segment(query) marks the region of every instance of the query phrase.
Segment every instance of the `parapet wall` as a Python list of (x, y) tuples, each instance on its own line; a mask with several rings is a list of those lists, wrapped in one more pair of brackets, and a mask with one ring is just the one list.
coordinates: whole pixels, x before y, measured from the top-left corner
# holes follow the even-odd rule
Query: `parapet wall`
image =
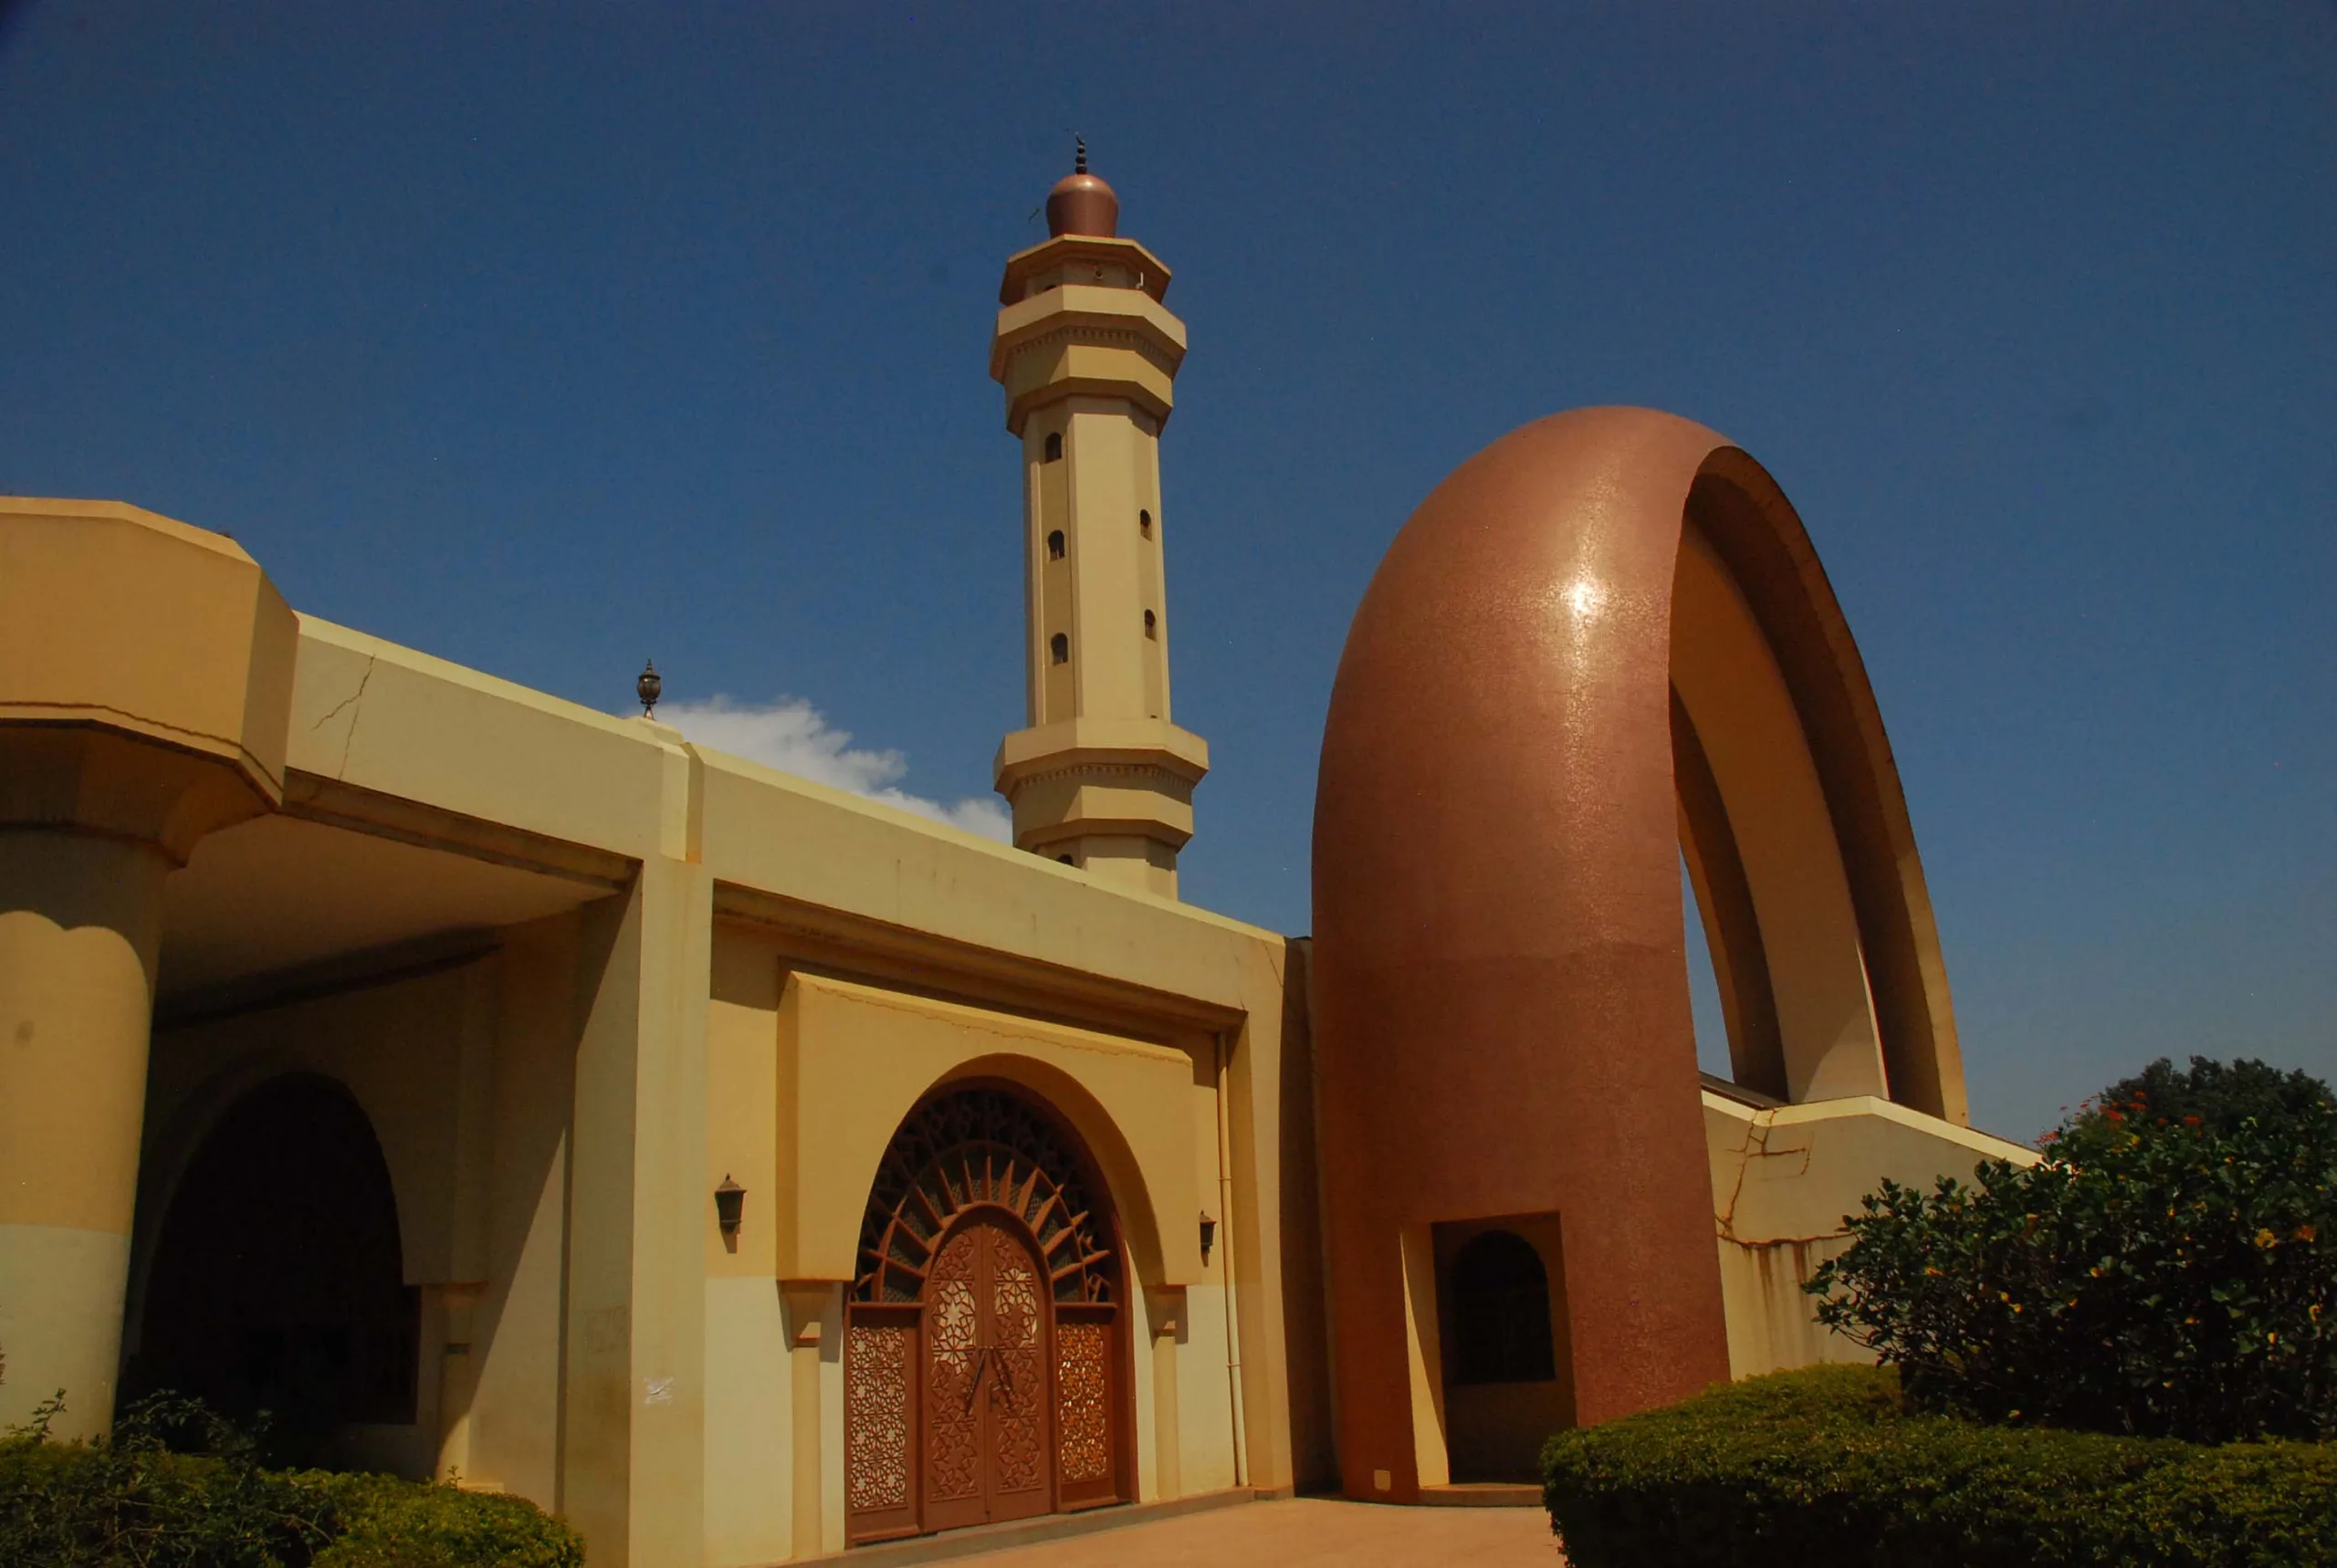
[(1732, 1377), (1741, 1378), (1816, 1363), (1871, 1361), (1865, 1349), (1817, 1323), (1804, 1286), (1820, 1265), (1849, 1244), (1844, 1221), (1885, 1178), (1929, 1190), (1943, 1175), (1968, 1180), (1980, 1161), (2001, 1158), (2027, 1166), (2038, 1157), (2033, 1150), (1870, 1095), (1770, 1107), (1707, 1087), (1703, 1096)]

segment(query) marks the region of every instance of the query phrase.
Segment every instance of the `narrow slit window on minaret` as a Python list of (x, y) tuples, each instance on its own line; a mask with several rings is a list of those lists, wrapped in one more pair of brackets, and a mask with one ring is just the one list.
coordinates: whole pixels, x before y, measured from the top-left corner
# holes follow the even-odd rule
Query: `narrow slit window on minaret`
[(1152, 532), (1152, 521), (1148, 509), (1139, 509), (1139, 521), (1140, 534), (1148, 538)]
[(1059, 560), (1065, 558), (1065, 537), (1063, 531), (1059, 529), (1050, 532), (1047, 538), (1047, 551), (1049, 559)]
[(1064, 439), (1060, 431), (1046, 434), (1043, 448), (1043, 460), (1050, 463), (1060, 460), (1064, 455)]
[(1051, 659), (1053, 663), (1060, 664), (1067, 663), (1069, 656), (1067, 633), (1058, 632), (1052, 636), (1050, 643)]
[(1155, 612), (1148, 609), (1144, 612), (1143, 618), (1145, 635), (1148, 638), (1157, 638), (1157, 620)]

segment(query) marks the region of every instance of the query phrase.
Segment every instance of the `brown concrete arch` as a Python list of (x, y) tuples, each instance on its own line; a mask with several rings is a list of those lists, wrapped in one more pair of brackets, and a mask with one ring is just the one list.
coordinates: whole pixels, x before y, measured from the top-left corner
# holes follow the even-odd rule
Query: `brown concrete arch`
[[(1965, 1082), (1937, 929), (1902, 786), (1876, 699), (1849, 626), (1799, 517), (1773, 477), (1744, 450), (1724, 444), (1706, 455), (1687, 496), (1683, 565), (1696, 546), (1709, 547), (1751, 613), (1787, 691), (1822, 794), (1831, 841), (1847, 883), (1891, 1100), (1962, 1125), (1970, 1124)], [(1682, 618), (1675, 613), (1675, 681)]]
[(1438, 1460), (1415, 1427), (1421, 1330), (1408, 1321), (1406, 1264), (1426, 1227), (1493, 1216), (1558, 1216), (1581, 1420), (1590, 1423), (1683, 1396), (1729, 1374), (1686, 980), (1678, 857), (1684, 839), (1731, 926), (1722, 946), (1748, 1025), (1766, 1010), (1780, 1075), (1820, 1092), (1881, 1092), (1960, 1121), (1963, 1100), (1943, 972), (1902, 800), (1863, 667), (1797, 517), (1764, 470), (1710, 430), (1653, 411), (1611, 408), (1562, 413), (1515, 431), (1460, 466), (1420, 507), (1391, 546), (1356, 616), (1335, 685), (1321, 764), (1315, 835), (1315, 997), (1328, 1253), (1344, 1485), (1352, 1495), (1410, 1498)]

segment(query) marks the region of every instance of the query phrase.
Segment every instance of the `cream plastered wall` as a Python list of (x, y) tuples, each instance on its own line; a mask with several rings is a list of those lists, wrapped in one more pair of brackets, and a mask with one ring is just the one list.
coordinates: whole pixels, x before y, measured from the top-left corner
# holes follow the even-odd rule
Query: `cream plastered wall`
[[(503, 1046), (562, 1071), (493, 1078), (527, 1124), (530, 1155), (491, 1163), (509, 1234), (477, 1309), (558, 1312), (558, 1333), (530, 1335), (537, 1359), (496, 1347), (480, 1365), (466, 1441), (466, 1473), (564, 1511), (584, 1531), (597, 1563), (763, 1563), (834, 1547), (842, 1539), (841, 1285), (781, 1270), (778, 1084), (737, 1092), (739, 1074), (778, 1073), (780, 953), (856, 977), (820, 990), (812, 1009), (861, 1016), (913, 974), (917, 989), (945, 995), (896, 1014), (917, 1039), (977, 1035), (1006, 1019), (1013, 1040), (994, 1037), (990, 1055), (1104, 1103), (1148, 1051), (1174, 1052), (1184, 1076), (1178, 1118), (1129, 1108), (1127, 1167), (1159, 1183), (1181, 1211), (1168, 1211), (1136, 1239), (1136, 1271), (1184, 1286), (1175, 1314), (1176, 1489), (1288, 1485), (1290, 1444), (1279, 1289), (1284, 944), (1278, 936), (687, 744), (666, 727), (600, 714), (314, 619), (303, 620), (296, 677), (288, 794), (297, 810), (503, 862), (609, 875), (622, 884), (603, 904), (503, 936)], [(722, 1248), (710, 1192), (727, 1173), (750, 1188), (736, 1255)], [(1157, 1462), (1156, 1358), (1136, 1354), (1139, 1459)], [(732, 1117), (742, 1103), (769, 1107), (769, 1157), (739, 1158)], [(716, 919), (754, 932), (761, 979), (744, 978)], [(818, 1212), (849, 1218), (854, 1237), (874, 1159)], [(548, 1140), (564, 1161), (566, 1194), (528, 1179)], [(834, 1267), (835, 1241), (816, 1237), (786, 1268)], [(830, 1072), (849, 1060), (814, 1030), (810, 1058)], [(1198, 1258), (1201, 1208), (1219, 1221), (1208, 1264)], [(1084, 1055), (1070, 1041), (1089, 1035), (1127, 1044)]]
[[(844, 1512), (838, 1329), (870, 1188), (885, 1149), (920, 1097), (956, 1080), (1002, 1079), (1021, 1084), (1051, 1103), (1076, 1129), (1105, 1176), (1120, 1222), (1132, 1294), (1133, 1437), (1140, 1496), (1150, 1499), (1233, 1486), (1237, 1431), (1221, 1255), (1200, 1258), (1198, 1216), (1215, 1202), (1221, 1125), (1214, 1047), (1182, 1049), (794, 970), (770, 934), (745, 924), (718, 927), (709, 1030), (709, 1166), (748, 1187), (738, 1237), (707, 1234), (707, 1563), (752, 1563), (841, 1547)], [(804, 1353), (793, 1302), (816, 1312), (817, 1356)], [(1158, 1355), (1148, 1329), (1170, 1301), (1179, 1309)], [(819, 1377), (820, 1396), (795, 1405), (795, 1379)]]
[[(1067, 399), (1068, 522), (1074, 533), (1072, 631), (1076, 715), (1168, 719), (1165, 678), (1154, 691), (1146, 673), (1148, 644), (1140, 621), (1144, 609), (1156, 612), (1155, 632), (1164, 635), (1165, 605), (1147, 602), (1144, 568), (1148, 557), (1158, 549), (1157, 435), (1140, 423), (1130, 405), (1117, 399)], [(1139, 512), (1150, 512), (1156, 526), (1149, 537), (1138, 529)]]
[[(563, 1511), (584, 1533), (596, 1563), (702, 1563), (705, 1282), (699, 1232), (707, 1198), (704, 1061), (712, 887), (697, 856), (697, 765), (670, 728), (603, 715), (310, 618), (302, 620), (287, 792), (293, 807), (323, 818), (511, 864), (621, 877), (614, 894), (573, 916), (573, 941), (529, 932), (542, 959), (514, 977), (510, 1006), (532, 1015), (530, 1050), (557, 1054), (562, 1071), (536, 1089), (565, 1143), (556, 1292), (544, 1291), (542, 1250), (531, 1232), (524, 1250), (531, 1272), (487, 1283), (556, 1312), (556, 1384), (542, 1391), (539, 1368), (488, 1361), (481, 1369), (470, 1470)], [(495, 1410), (508, 1396), (530, 1406), (527, 1419), (498, 1420)], [(535, 1439), (548, 1433), (555, 1463), (548, 1478)]]
[(883, 1153), (909, 1110), (927, 1091), (950, 1079), (993, 1075), (1020, 1082), (1055, 1107), (1078, 1131), (1105, 1178), (1144, 1286), (1188, 1286), (1198, 1281), (1201, 1179), (1189, 1097), (1196, 1068), (1185, 1051), (799, 973), (787, 983), (778, 1017), (780, 1143), (775, 1219), (781, 1278), (847, 1281), (856, 1273), (861, 1221)]
[[(1281, 937), (1162, 898), (1106, 885), (1074, 869), (914, 819), (718, 753), (702, 752), (703, 852), (722, 913), (815, 966), (1028, 1017), (1036, 1014), (1123, 1039), (1158, 1044), (1175, 1038), (1215, 1038), (1222, 1047), (1211, 1070), (1221, 1088), (1221, 1142), (1231, 1179), (1207, 1206), (1219, 1223), (1216, 1249), (1184, 1317), (1198, 1325), (1220, 1270), (1229, 1270), (1231, 1305), (1214, 1307), (1239, 1369), (1214, 1373), (1238, 1388), (1236, 1466), (1242, 1485), (1289, 1486), (1288, 1397), (1281, 1296), (1282, 1005), (1285, 954)], [(1162, 1221), (1164, 1267), (1174, 1267), (1178, 1249), (1198, 1249), (1198, 1214)], [(865, 1181), (850, 1200), (855, 1227)]]
[[(708, 1463), (704, 1560), (711, 1564), (777, 1562), (800, 1554), (795, 1536), (795, 1410), (790, 1312), (779, 1281), (775, 1220), (779, 1085), (778, 1013), (783, 974), (768, 946), (718, 925), (714, 937), (707, 1054), (709, 1166), (746, 1186), (739, 1233), (727, 1241), (716, 1228), (706, 1236), (707, 1340), (710, 1364), (727, 1369), (709, 1388), (704, 1437)], [(815, 1337), (802, 1368), (815, 1382), (810, 1405), (816, 1425), (822, 1344)], [(821, 1519), (809, 1517), (802, 1547), (805, 1554), (826, 1546)], [(806, 1501), (817, 1505), (820, 1455), (813, 1453)], [(809, 1326), (823, 1330), (825, 1301)]]
[(1860, 1096), (1779, 1107), (1754, 1106), (1707, 1090), (1703, 1097), (1732, 1371), (1739, 1378), (1815, 1363), (1871, 1360), (1869, 1352), (1815, 1322), (1812, 1300), (1801, 1289), (1820, 1264), (1847, 1246), (1844, 1220), (1886, 1178), (1928, 1190), (1941, 1175), (1966, 1180), (1984, 1159), (2034, 1164), (2035, 1151), (1875, 1097)]
[[(1135, 1271), (1159, 1277), (1178, 1354), (1137, 1359), (1140, 1377), (1172, 1367), (1181, 1406), (1221, 1388), (1233, 1448), (1206, 1417), (1176, 1425), (1152, 1484), (1191, 1490), (1222, 1472), (1269, 1489), (1289, 1479), (1288, 1407), (1280, 1301), (1284, 942), (1278, 936), (690, 746), (667, 727), (598, 713), (347, 629), (286, 612), (290, 669), (237, 685), (246, 706), (284, 705), (281, 778), (241, 807), (582, 883), (598, 901), (531, 925), (468, 934), (495, 954), (466, 967), (460, 1003), (384, 952), (309, 954), (344, 971), (320, 990), (312, 976), (246, 974), (197, 1020), (179, 1010), (155, 1138), (168, 1145), (182, 1112), (247, 1074), (303, 1059), (351, 1082), (381, 1128), (406, 1225), (409, 1274), (445, 1289), (433, 1343), (475, 1346), (437, 1446), (474, 1480), (508, 1486), (568, 1514), (601, 1564), (707, 1563), (708, 1467), (707, 1429), (757, 1364), (708, 1362), (708, 1322), (745, 1322), (772, 1364), (770, 1314), (707, 1268), (715, 1182), (708, 1054), (716, 916), (750, 925), (810, 968), (850, 974), (873, 991), (903, 986), (975, 1012), (1053, 1020), (1052, 1049), (1081, 1031), (1183, 1054), (1182, 1142), (1131, 1112), (1127, 1169), (1159, 1177), (1179, 1205), (1137, 1234)], [(792, 1376), (767, 1393), (821, 1432), (821, 1453), (790, 1452), (791, 1486), (809, 1499), (831, 1491), (841, 1430), (834, 1283), (783, 1291), (778, 1326)], [(133, 1019), (141, 1079), (153, 955), (91, 979), (89, 1005)], [(189, 642), (181, 668), (243, 667), (166, 591), (146, 613), (153, 643)], [(226, 542), (158, 518), (143, 531), (249, 564)], [(68, 507), (40, 513), (74, 542), (121, 520)], [(207, 951), (232, 950), (234, 910), (219, 905)], [(1200, 1204), (1219, 1225), (1209, 1266), (1197, 1260)], [(308, 897), (365, 901), (362, 878)], [(124, 1294), (110, 1284), (85, 1305), (105, 1316)], [(138, 1174), (125, 1156), (121, 1208), (128, 1215)], [(130, 643), (89, 641), (101, 664)], [(276, 768), (274, 741), (241, 747)], [(776, 1215), (777, 1166), (760, 1213)], [(769, 1402), (742, 1419), (776, 1421)]]

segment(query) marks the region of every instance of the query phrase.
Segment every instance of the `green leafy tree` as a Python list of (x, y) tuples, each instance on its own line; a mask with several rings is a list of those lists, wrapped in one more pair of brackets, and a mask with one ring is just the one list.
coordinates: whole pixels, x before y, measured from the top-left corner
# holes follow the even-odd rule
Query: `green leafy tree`
[(1900, 1367), (1907, 1396), (1916, 1407), (1975, 1418), (2215, 1442), (2265, 1435), (2320, 1438), (2337, 1434), (2337, 1101), (2316, 1081), (2249, 1063), (2196, 1062), (2186, 1073), (2163, 1062), (2116, 1086), (2056, 1130), (2037, 1166), (1985, 1162), (1968, 1184), (1944, 1177), (1931, 1193), (1887, 1182), (1847, 1222), (1852, 1243), (1811, 1281), (1818, 1319)]
[(2336, 1101), (2329, 1086), (2300, 1070), (2284, 1072), (2258, 1061), (2244, 1059), (2227, 1063), (2195, 1055), (2187, 1069), (2178, 1069), (2165, 1057), (2105, 1090), (2044, 1140), (2060, 1158), (2081, 1159), (2099, 1149), (2112, 1147), (2141, 1123), (2201, 1124), (2218, 1134), (2235, 1132), (2251, 1119), (2273, 1129), (2305, 1119)]

